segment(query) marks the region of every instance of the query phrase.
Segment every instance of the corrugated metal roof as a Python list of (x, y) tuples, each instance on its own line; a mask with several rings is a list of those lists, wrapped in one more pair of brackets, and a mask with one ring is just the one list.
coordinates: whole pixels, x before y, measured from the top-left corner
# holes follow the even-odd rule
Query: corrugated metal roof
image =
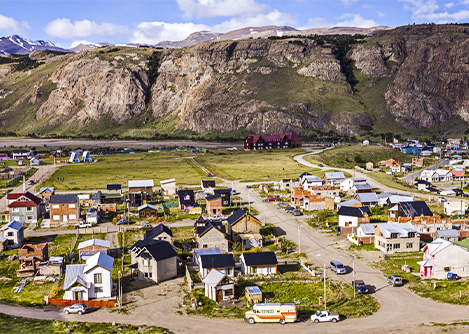
[(86, 266), (84, 269), (85, 273), (97, 266), (99, 266), (112, 272), (114, 258), (104, 253), (100, 252), (99, 252), (89, 258), (86, 262)]
[(110, 241), (99, 239), (91, 239), (79, 243), (78, 247), (76, 248), (79, 250), (86, 247), (93, 246), (91, 245), (105, 247), (110, 248)]
[(438, 230), (437, 233), (440, 238), (444, 237), (449, 238), (457, 238), (461, 235), (460, 234), (457, 230), (453, 229), (447, 229), (445, 230)]
[(162, 185), (164, 184), (176, 182), (175, 178), (171, 178), (173, 179), (169, 179), (160, 181), (161, 186)]
[(361, 229), (364, 234), (369, 235), (374, 235), (375, 233), (375, 224), (362, 224), (360, 225), (359, 225), (358, 229)]
[(377, 203), (378, 201), (378, 199), (376, 193), (358, 193), (356, 196), (358, 200), (362, 203)]
[(86, 266), (86, 264), (77, 264), (73, 265), (67, 265), (66, 268), (64, 282), (64, 290), (68, 289), (77, 279), (78, 277), (80, 278), (79, 283), (85, 285), (83, 286), (87, 286), (86, 282), (85, 282), (83, 277), (84, 275), (83, 273)]
[(9, 228), (11, 228), (18, 231), (25, 226), (20, 222), (15, 220), (11, 222), (4, 225), (0, 230), (3, 231)]
[(199, 257), (203, 255), (207, 255), (222, 254), (222, 252), (220, 248), (204, 248), (206, 249), (200, 248), (202, 249), (194, 249), (193, 251), (196, 258), (199, 259)]
[(58, 203), (77, 203), (78, 201), (78, 196), (76, 195), (52, 195), (50, 201), (51, 204)]
[(138, 207), (138, 211), (139, 211), (146, 208), (150, 208), (154, 210), (158, 210), (158, 207), (155, 206), (150, 204), (145, 204), (143, 205)]
[(262, 294), (262, 293), (259, 287), (257, 286), (249, 286), (251, 287), (247, 287), (247, 289), (251, 295), (255, 295)]
[(202, 281), (206, 284), (213, 287), (217, 286), (220, 282), (225, 276), (226, 275), (216, 269), (211, 269), (209, 273)]
[(229, 267), (233, 267), (235, 266), (235, 262), (232, 254), (212, 254), (208, 255), (202, 255), (200, 256), (200, 260), (202, 264), (202, 268), (216, 268)]
[(128, 186), (129, 188), (134, 187), (154, 187), (154, 181), (152, 180), (135, 180), (131, 181), (128, 181)]
[(273, 265), (278, 263), (276, 256), (274, 252), (256, 252), (254, 253), (244, 253), (241, 255), (244, 260), (244, 261), (247, 266), (266, 265)]

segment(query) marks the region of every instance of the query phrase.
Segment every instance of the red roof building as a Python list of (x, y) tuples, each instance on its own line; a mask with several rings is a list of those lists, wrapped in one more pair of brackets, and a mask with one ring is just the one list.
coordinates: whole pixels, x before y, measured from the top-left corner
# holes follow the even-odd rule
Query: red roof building
[(290, 148), (301, 147), (302, 141), (300, 137), (295, 133), (291, 132), (291, 133), (278, 134), (266, 135), (249, 135), (245, 138), (244, 145), (244, 150), (255, 150), (278, 149), (283, 149)]

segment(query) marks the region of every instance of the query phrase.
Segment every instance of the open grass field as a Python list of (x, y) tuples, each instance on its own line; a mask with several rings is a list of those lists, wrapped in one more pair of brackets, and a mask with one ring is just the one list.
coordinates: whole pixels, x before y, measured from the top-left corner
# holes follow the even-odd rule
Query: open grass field
[(302, 149), (292, 149), (290, 150), (252, 151), (233, 151), (227, 152), (221, 151), (211, 155), (203, 155), (196, 157), (196, 161), (200, 164), (205, 167), (216, 176), (229, 180), (241, 180), (246, 182), (263, 181), (271, 179), (275, 180), (281, 178), (296, 178), (302, 173), (307, 171), (311, 172), (311, 168), (300, 165), (293, 160), (292, 156), (306, 152)]
[(317, 155), (307, 156), (304, 158), (308, 161), (315, 163), (319, 162), (331, 167), (352, 168), (357, 165), (363, 165), (371, 160), (376, 164), (381, 160), (386, 160), (392, 158), (397, 158), (401, 161), (406, 162), (411, 162), (412, 157), (389, 147), (377, 146), (369, 146), (353, 145), (351, 146), (339, 146), (333, 149), (327, 150)]
[(108, 334), (127, 333), (131, 334), (144, 333), (153, 334), (170, 332), (160, 327), (150, 326), (136, 326), (124, 324), (99, 323), (62, 321), (43, 320), (11, 316), (0, 313), (0, 327), (3, 333), (15, 334), (22, 333), (48, 334), (69, 333), (84, 334), (93, 333)]
[(397, 189), (398, 190), (406, 191), (410, 191), (416, 193), (421, 193), (421, 191), (419, 191), (415, 188), (400, 180), (395, 178), (392, 176), (385, 173), (379, 172), (372, 172), (366, 174), (376, 181), (382, 184), (382, 185)]
[(204, 174), (201, 169), (195, 166), (190, 160), (186, 158), (190, 154), (175, 152), (160, 152), (154, 153), (118, 154), (92, 157), (100, 162), (92, 163), (68, 164), (60, 167), (44, 184), (46, 186), (51, 186), (56, 188), (56, 190), (81, 190), (104, 189), (106, 185), (114, 183), (122, 184), (125, 188), (130, 180), (154, 179), (155, 183), (155, 187), (159, 185), (159, 181), (172, 178), (176, 178), (178, 184), (198, 184)]

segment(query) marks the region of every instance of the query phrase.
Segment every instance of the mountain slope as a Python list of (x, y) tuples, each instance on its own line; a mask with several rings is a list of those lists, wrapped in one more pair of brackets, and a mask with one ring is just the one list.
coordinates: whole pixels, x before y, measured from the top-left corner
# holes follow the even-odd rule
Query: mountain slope
[(12, 35), (14, 36), (0, 37), (0, 54), (28, 54), (34, 51), (47, 50), (65, 52), (70, 52), (70, 51), (56, 46), (51, 42), (42, 40), (32, 41), (17, 35)]
[(220, 137), (240, 138), (247, 133), (269, 133), (293, 130), (307, 137), (374, 135), (389, 133), (440, 135), (447, 133), (464, 133), (467, 129), (469, 94), (468, 25), (423, 25), (405, 27), (379, 32), (370, 37), (332, 36), (289, 37), (285, 36), (234, 41), (205, 42), (179, 49), (157, 50), (146, 48), (108, 47), (84, 51), (77, 54), (56, 54), (45, 51), (35, 52), (28, 56), (0, 57), (0, 134), (15, 134), (47, 136), (94, 136), (138, 138), (197, 137), (206, 139)]

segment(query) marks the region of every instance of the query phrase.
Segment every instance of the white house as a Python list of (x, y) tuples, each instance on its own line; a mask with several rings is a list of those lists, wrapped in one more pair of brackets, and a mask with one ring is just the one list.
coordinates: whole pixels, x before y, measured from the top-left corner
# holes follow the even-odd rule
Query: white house
[(278, 262), (276, 256), (274, 252), (270, 251), (271, 252), (263, 252), (243, 253), (240, 258), (241, 264), (241, 270), (242, 274), (246, 276), (255, 275), (273, 275), (277, 274), (277, 266)]
[(377, 223), (375, 226), (375, 247), (384, 253), (391, 254), (398, 252), (414, 252), (419, 250), (420, 240), (420, 236), (411, 223)]
[(365, 178), (349, 178), (340, 183), (340, 189), (343, 191), (350, 191), (355, 185), (360, 184), (365, 184), (367, 183)]
[(86, 163), (92, 162), (92, 160), (90, 156), (91, 151), (84, 151), (81, 159), (81, 162), (88, 162)]
[(173, 177), (172, 179), (169, 179), (160, 181), (161, 189), (163, 196), (168, 197), (172, 197), (176, 195), (176, 181)]
[(340, 186), (340, 182), (341, 184), (346, 179), (343, 173), (344, 172), (326, 172), (324, 176), (326, 183), (332, 186)]
[(0, 236), (4, 236), (2, 237), (5, 238), (7, 243), (10, 248), (19, 248), (23, 244), (24, 238), (24, 224), (18, 221), (13, 221), (9, 223), (0, 228)]
[(339, 227), (356, 227), (360, 224), (369, 223), (371, 214), (369, 208), (365, 207), (361, 207), (341, 206), (338, 211), (339, 221)]
[(78, 159), (78, 154), (75, 152), (71, 152), (71, 157), (70, 155), (69, 162), (72, 163), (76, 163), (80, 162), (79, 157)]
[(81, 300), (87, 300), (99, 298), (108, 298), (112, 297), (112, 272), (114, 259), (105, 253), (99, 252), (88, 259), (85, 264), (67, 265), (66, 269), (63, 289), (65, 290), (64, 299), (80, 301)]
[(205, 289), (205, 296), (217, 302), (220, 302), (234, 297), (234, 282), (232, 278), (216, 269), (212, 269), (209, 273), (203, 280), (204, 285)]
[(465, 201), (461, 200), (449, 200), (451, 201), (444, 202), (444, 206), (445, 214), (449, 216), (451, 216), (456, 212), (464, 211), (468, 210), (468, 205)]
[(449, 241), (440, 238), (428, 244), (423, 248), (423, 260), (417, 263), (420, 265), (420, 275), (426, 278), (430, 278), (445, 279), (448, 272), (454, 273), (461, 277), (469, 277), (469, 251), (468, 247)]
[(306, 175), (302, 177), (301, 184), (304, 190), (308, 190), (310, 186), (311, 187), (314, 187), (321, 186), (325, 183), (323, 179), (320, 178), (316, 175)]

